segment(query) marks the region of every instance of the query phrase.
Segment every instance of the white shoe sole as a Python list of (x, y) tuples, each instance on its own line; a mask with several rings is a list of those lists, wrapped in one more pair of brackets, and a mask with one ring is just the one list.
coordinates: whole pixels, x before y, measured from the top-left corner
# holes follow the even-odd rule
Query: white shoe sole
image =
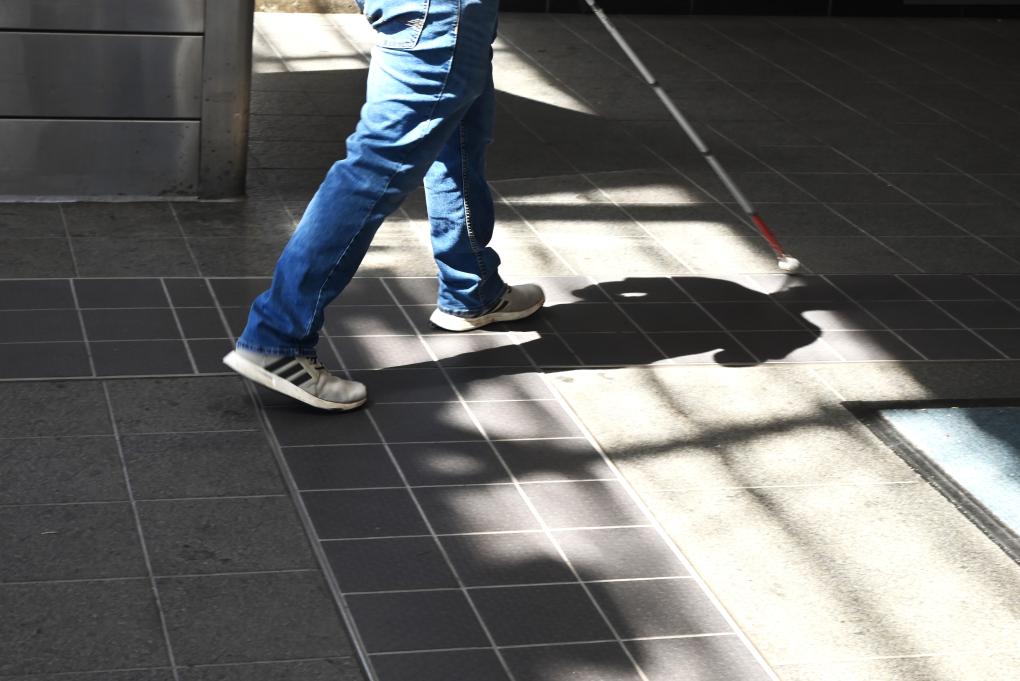
[(544, 294), (536, 303), (526, 309), (514, 312), (497, 312), (472, 318), (455, 316), (444, 312), (437, 308), (430, 317), (430, 322), (436, 326), (445, 330), (455, 332), (463, 332), (478, 329), (493, 323), (513, 321), (525, 318), (535, 313), (544, 305), (545, 299)]
[(332, 402), (318, 398), (290, 382), (277, 376), (231, 350), (223, 359), (223, 363), (239, 374), (267, 388), (319, 409), (334, 411), (348, 411), (361, 406), (367, 401), (367, 397), (357, 402), (347, 403)]

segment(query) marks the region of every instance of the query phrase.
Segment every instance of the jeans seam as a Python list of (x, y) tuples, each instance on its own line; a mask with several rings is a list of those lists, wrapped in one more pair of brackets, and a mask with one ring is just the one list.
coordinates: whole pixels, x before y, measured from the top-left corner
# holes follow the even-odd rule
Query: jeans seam
[(471, 251), (479, 270), (480, 279), (484, 281), (487, 277), (486, 268), (480, 254), (471, 216), (469, 197), (466, 144), (463, 123), (459, 127), (459, 134), (462, 190), (465, 221), (465, 227)]
[[(305, 336), (309, 333), (325, 287), (339, 266), (350, 247), (364, 228), (369, 218), (374, 212), (399, 171), (399, 167), (405, 165), (405, 161), (410, 153), (411, 149), (406, 147), (397, 168), (390, 174), (385, 185), (360, 225), (354, 236), (348, 243), (331, 269), (320, 288), (312, 313), (306, 325)], [(441, 100), (447, 89), (450, 76), (453, 70), (456, 56), (457, 41), (455, 40), (450, 59), (450, 66), (445, 75), (439, 91), (434, 98), (433, 104), (426, 122), (424, 129), (428, 129), (435, 119), (435, 114)], [(458, 1), (457, 19), (455, 29), (459, 27), (462, 11), (462, 4)], [(424, 137), (424, 133), (414, 142), (417, 146)]]

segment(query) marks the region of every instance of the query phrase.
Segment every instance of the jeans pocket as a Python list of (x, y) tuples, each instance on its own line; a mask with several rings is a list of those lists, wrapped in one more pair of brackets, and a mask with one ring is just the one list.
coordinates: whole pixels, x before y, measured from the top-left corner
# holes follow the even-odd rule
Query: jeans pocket
[(400, 49), (410, 49), (416, 46), (421, 36), (428, 15), (430, 0), (364, 0), (363, 12), (374, 30), (377, 32), (377, 45), (381, 47)]

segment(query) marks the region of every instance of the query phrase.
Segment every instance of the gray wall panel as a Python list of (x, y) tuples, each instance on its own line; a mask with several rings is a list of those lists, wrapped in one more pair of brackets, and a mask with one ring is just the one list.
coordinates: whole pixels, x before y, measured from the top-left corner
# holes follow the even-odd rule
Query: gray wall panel
[(203, 30), (205, 0), (0, 0), (0, 29), (61, 30), (175, 33), (199, 33)]
[(199, 122), (151, 122), (44, 120), (9, 120), (0, 121), (0, 196), (55, 196), (124, 195), (128, 196), (193, 195), (197, 193), (200, 127)]
[(195, 36), (139, 36), (131, 35), (0, 32), (0, 116), (99, 118), (199, 118), (201, 114), (202, 68), (202, 38)]

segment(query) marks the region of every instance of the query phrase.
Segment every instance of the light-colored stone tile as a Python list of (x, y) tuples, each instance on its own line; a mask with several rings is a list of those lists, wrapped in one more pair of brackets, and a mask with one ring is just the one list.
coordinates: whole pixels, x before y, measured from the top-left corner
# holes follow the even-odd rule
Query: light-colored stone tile
[(859, 364), (838, 366), (815, 367), (811, 369), (819, 379), (831, 387), (841, 399), (852, 401), (916, 400), (937, 399), (987, 399), (1016, 397), (1020, 378), (1020, 362), (1010, 361), (989, 362), (953, 362), (896, 364), (892, 363)]
[(821, 678), (830, 681), (975, 681), (1016, 681), (1020, 667), (1020, 655), (957, 655), (953, 654), (913, 657), (840, 661), (815, 665), (781, 666), (775, 670), (783, 681), (816, 681)]

